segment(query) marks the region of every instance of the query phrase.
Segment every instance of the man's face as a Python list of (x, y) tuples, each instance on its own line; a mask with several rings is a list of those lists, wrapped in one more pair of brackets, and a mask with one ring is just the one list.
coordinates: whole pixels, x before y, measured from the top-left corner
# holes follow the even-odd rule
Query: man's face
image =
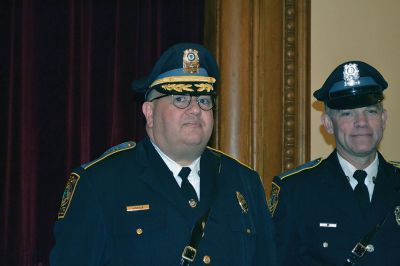
[(194, 153), (197, 158), (204, 149), (208, 142), (211, 136), (213, 127), (213, 110), (205, 111), (200, 108), (195, 98), (192, 98), (190, 105), (184, 109), (179, 109), (172, 104), (172, 96), (168, 96), (151, 102), (144, 103), (143, 110), (146, 117), (149, 136), (165, 153), (174, 159), (173, 157), (190, 156)]
[(386, 110), (384, 110), (381, 104), (377, 104), (360, 108), (345, 110), (337, 110), (329, 109), (320, 119), (329, 133), (334, 134), (336, 141), (336, 146), (339, 153), (344, 157), (364, 157), (375, 154), (378, 145), (382, 139), (387, 117)]

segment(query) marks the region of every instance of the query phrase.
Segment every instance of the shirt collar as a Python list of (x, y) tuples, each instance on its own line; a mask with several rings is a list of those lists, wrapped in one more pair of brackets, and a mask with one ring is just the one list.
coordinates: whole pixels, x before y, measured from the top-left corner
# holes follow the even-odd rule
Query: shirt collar
[[(174, 177), (177, 177), (183, 166), (182, 166), (173, 160), (162, 151), (155, 143), (151, 142), (153, 145), (155, 149), (159, 154), (167, 166), (173, 174)], [(191, 170), (191, 172), (189, 176), (195, 173), (199, 173), (200, 167), (200, 155), (198, 158), (193, 161), (190, 165), (185, 166), (185, 167), (189, 167)]]
[[(357, 169), (350, 163), (346, 160), (338, 153), (337, 152), (338, 159), (341, 166), (345, 174), (349, 179), (353, 179), (353, 176), (354, 172), (359, 169)], [(367, 176), (366, 179), (374, 181), (377, 175), (378, 171), (379, 162), (378, 158), (378, 154), (376, 154), (374, 161), (367, 167), (364, 169), (360, 169), (358, 170), (363, 170), (367, 172)]]

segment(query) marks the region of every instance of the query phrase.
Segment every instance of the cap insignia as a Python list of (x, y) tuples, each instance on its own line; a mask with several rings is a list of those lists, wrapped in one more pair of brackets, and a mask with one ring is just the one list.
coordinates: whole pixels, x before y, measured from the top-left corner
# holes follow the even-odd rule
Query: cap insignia
[(400, 206), (396, 206), (395, 211), (394, 211), (397, 224), (400, 226)]
[(199, 67), (199, 60), (198, 51), (194, 49), (187, 49), (184, 51), (183, 58), (183, 71), (186, 73), (198, 73)]
[(360, 84), (359, 77), (359, 72), (357, 64), (353, 63), (349, 63), (349, 64), (344, 65), (343, 77), (345, 84), (345, 86), (353, 86), (358, 85)]
[(241, 208), (243, 213), (247, 214), (248, 212), (248, 206), (246, 201), (242, 194), (240, 192), (236, 191), (236, 196), (239, 204)]

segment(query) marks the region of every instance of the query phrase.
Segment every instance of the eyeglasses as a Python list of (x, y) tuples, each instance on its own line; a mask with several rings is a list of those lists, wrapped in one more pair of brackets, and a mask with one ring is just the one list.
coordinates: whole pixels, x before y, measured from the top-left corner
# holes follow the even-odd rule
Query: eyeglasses
[(213, 96), (209, 95), (192, 96), (190, 95), (171, 95), (165, 94), (167, 95), (162, 95), (154, 98), (148, 101), (152, 102), (159, 99), (170, 96), (172, 97), (172, 104), (176, 107), (180, 109), (184, 109), (188, 107), (191, 103), (192, 97), (195, 98), (197, 103), (202, 110), (207, 111), (211, 110), (215, 105), (215, 100)]

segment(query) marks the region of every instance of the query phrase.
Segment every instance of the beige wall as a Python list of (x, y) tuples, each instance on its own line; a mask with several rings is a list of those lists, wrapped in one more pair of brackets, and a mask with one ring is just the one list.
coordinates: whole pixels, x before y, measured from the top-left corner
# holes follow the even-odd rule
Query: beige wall
[[(385, 78), (389, 85), (385, 93), (384, 105), (388, 112), (388, 122), (383, 140), (380, 147), (381, 151), (387, 159), (400, 161), (400, 118), (396, 116), (400, 114), (400, 0), (311, 0), (311, 88), (312, 92), (319, 88), (334, 68), (342, 62), (350, 60), (359, 60), (367, 62), (377, 68)], [(332, 140), (320, 126), (321, 105), (312, 98), (311, 103), (311, 158), (325, 157), (332, 151)]]

